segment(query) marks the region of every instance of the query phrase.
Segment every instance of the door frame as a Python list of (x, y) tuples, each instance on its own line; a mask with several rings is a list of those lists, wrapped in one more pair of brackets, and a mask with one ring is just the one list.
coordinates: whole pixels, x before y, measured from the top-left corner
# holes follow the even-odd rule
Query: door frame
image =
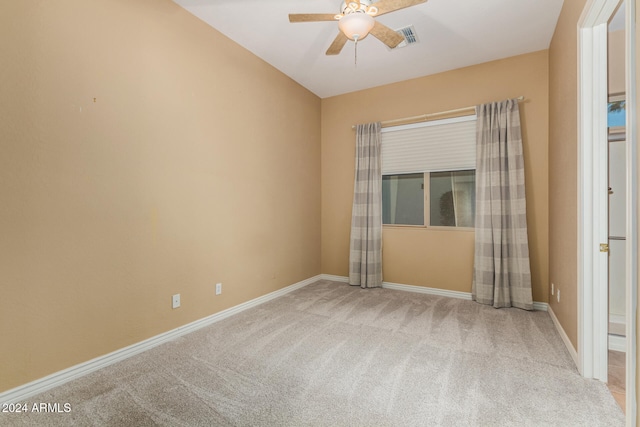
[(637, 6), (636, 1), (626, 0), (625, 5), (626, 20), (625, 25), (626, 34), (625, 45), (625, 53), (626, 123), (627, 153), (627, 204), (626, 287), (626, 415), (626, 425), (636, 427), (637, 419), (636, 379), (637, 359), (637, 328), (638, 280), (638, 175), (637, 138), (638, 124), (637, 117), (637, 84), (636, 77), (638, 60), (636, 46), (637, 33), (636, 20)]
[(579, 64), (578, 119), (579, 126), (578, 163), (578, 313), (578, 358), (580, 371), (584, 377), (607, 381), (608, 317), (608, 253), (600, 252), (600, 243), (608, 243), (608, 182), (607, 178), (608, 164), (607, 144), (600, 143), (607, 140), (607, 103), (608, 99), (607, 76), (607, 24), (621, 0), (592, 0), (586, 5), (578, 25)]
[[(583, 376), (607, 382), (608, 342), (608, 252), (600, 252), (600, 243), (608, 243), (608, 165), (607, 140), (607, 24), (622, 0), (588, 0), (578, 23), (578, 247), (578, 368)], [(627, 425), (636, 425), (636, 326), (635, 322), (637, 307), (637, 191), (635, 65), (635, 1), (625, 1), (626, 49), (625, 54), (627, 137), (627, 270), (625, 285), (627, 310), (626, 315), (626, 393)]]

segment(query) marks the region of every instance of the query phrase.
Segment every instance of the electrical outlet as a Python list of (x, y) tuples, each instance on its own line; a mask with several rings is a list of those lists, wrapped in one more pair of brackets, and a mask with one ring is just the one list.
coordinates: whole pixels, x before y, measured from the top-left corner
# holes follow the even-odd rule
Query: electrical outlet
[(554, 290), (555, 286), (553, 282), (551, 284), (551, 294), (554, 295)]
[(180, 294), (176, 294), (172, 296), (172, 308), (174, 309), (180, 307)]
[(557, 301), (559, 304), (560, 300), (560, 291), (558, 288), (557, 293)]
[(222, 283), (217, 283), (216, 286), (215, 293), (216, 295), (220, 295), (222, 292)]

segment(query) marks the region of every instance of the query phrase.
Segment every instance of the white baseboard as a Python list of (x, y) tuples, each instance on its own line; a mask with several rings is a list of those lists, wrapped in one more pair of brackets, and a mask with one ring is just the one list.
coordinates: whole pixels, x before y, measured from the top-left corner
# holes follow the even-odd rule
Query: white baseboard
[[(412, 285), (401, 284), (389, 282), (383, 282), (382, 288), (434, 295), (467, 300), (472, 300), (472, 295), (468, 292), (463, 292), (427, 287)], [(322, 274), (320, 279), (339, 282), (348, 283), (348, 277)], [(533, 302), (534, 310), (541, 311), (547, 311), (548, 307), (548, 304), (543, 302)]]
[(549, 305), (548, 310), (547, 310), (558, 332), (575, 364), (580, 372), (580, 366), (578, 357), (577, 352), (560, 323), (555, 314)]
[[(238, 305), (172, 330), (113, 352), (63, 370), (26, 384), (7, 391), (0, 394), (0, 403), (16, 403), (83, 376), (141, 353), (169, 341), (229, 317), (243, 311), (279, 297), (320, 280), (327, 280), (348, 283), (348, 277), (321, 274), (286, 287)], [(399, 290), (470, 300), (472, 295), (469, 293), (417, 286), (383, 282), (383, 288)], [(548, 304), (534, 302), (534, 309), (546, 311)]]
[(612, 334), (608, 335), (608, 349), (611, 350), (622, 352), (626, 352), (626, 337), (617, 335), (610, 335)]
[(549, 310), (549, 304), (544, 302), (538, 302), (534, 301), (533, 304), (533, 306), (534, 310), (539, 311), (545, 311), (545, 312)]
[[(471, 300), (471, 293), (447, 290), (411, 285), (407, 285), (387, 282), (383, 282), (383, 288), (428, 294), (448, 297), (469, 300)], [(549, 304), (544, 302), (533, 302), (534, 310), (548, 312), (555, 326), (576, 366), (579, 370), (578, 356), (576, 351)], [(618, 351), (625, 351), (626, 346), (624, 337), (609, 336), (609, 348)], [(322, 274), (320, 279), (348, 283), (348, 277), (340, 276)]]
[(433, 295), (442, 296), (452, 298), (468, 300), (472, 299), (471, 293), (426, 287), (412, 285), (408, 285), (388, 282), (383, 282), (383, 288), (390, 289)]
[[(391, 289), (426, 294), (442, 296), (460, 299), (471, 300), (471, 293), (455, 291), (419, 286), (402, 284), (387, 282), (383, 282), (382, 288)], [(344, 283), (348, 283), (348, 277), (334, 275), (322, 274), (320, 279)]]
[(193, 322), (105, 355), (77, 365), (7, 391), (0, 394), (0, 403), (14, 403), (23, 401), (38, 394), (128, 358), (184, 335), (229, 317), (243, 311), (274, 299), (315, 282), (321, 279), (321, 274), (230, 308)]
[(321, 274), (320, 276), (321, 280), (335, 281), (336, 282), (348, 283), (349, 280), (348, 277), (342, 276), (333, 275), (325, 274)]
[(626, 325), (626, 317), (623, 313), (623, 315), (609, 313), (609, 321), (610, 323), (621, 324)]
[[(626, 317), (623, 315), (609, 314), (608, 331), (611, 337), (611, 335), (623, 337), (626, 335)], [(609, 347), (612, 350), (611, 345), (611, 339)], [(615, 351), (621, 351), (620, 349)]]

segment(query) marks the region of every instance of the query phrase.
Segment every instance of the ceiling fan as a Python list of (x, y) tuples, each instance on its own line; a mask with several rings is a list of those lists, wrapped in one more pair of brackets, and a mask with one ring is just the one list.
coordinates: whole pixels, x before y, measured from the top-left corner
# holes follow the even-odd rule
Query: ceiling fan
[(328, 21), (337, 21), (340, 31), (326, 52), (326, 55), (338, 55), (349, 39), (357, 42), (363, 39), (370, 33), (389, 47), (394, 48), (405, 39), (395, 31), (374, 19), (374, 17), (426, 2), (428, 0), (381, 0), (376, 2), (372, 0), (358, 0), (354, 1), (346, 0), (342, 3), (341, 14), (324, 14), (320, 13), (306, 14), (289, 14), (290, 23)]

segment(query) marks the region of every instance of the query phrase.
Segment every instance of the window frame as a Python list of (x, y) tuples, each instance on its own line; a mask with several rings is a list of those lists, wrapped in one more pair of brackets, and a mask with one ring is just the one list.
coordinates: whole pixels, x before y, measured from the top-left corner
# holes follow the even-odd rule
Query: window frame
[[(408, 224), (383, 224), (383, 228), (418, 229), (441, 231), (475, 231), (475, 227), (468, 227), (439, 225), (435, 226), (430, 225), (431, 195), (431, 173), (438, 172), (452, 172), (474, 170), (474, 176), (477, 169), (475, 154), (469, 157), (461, 138), (461, 133), (470, 132), (468, 136), (473, 138), (473, 146), (474, 154), (476, 149), (475, 132), (477, 117), (475, 111), (471, 114), (453, 115), (436, 119), (387, 127), (382, 129), (383, 136), (382, 147), (382, 176), (395, 176), (407, 174), (423, 174), (423, 206), (424, 216), (422, 225)], [(457, 152), (458, 148), (449, 148), (456, 151), (456, 161), (452, 162), (446, 153), (442, 158), (442, 152), (436, 148), (436, 162), (432, 162), (430, 156), (424, 159), (425, 163), (420, 162), (426, 152), (418, 150), (411, 158), (406, 155), (416, 149), (414, 130), (420, 128), (429, 128), (442, 125), (454, 126), (451, 140), (446, 137), (441, 140), (438, 136), (439, 131), (433, 128), (428, 131), (427, 144), (433, 146), (433, 137), (439, 138), (436, 147), (440, 147), (444, 144), (453, 143), (453, 146), (463, 148), (462, 152)], [(384, 133), (408, 131), (413, 133), (400, 137), (400, 149), (402, 153), (399, 157), (394, 153), (385, 167), (385, 140)], [(473, 130), (470, 131), (465, 123), (473, 122)], [(396, 144), (399, 140), (394, 137), (392, 144)], [(467, 156), (459, 157), (463, 153), (467, 153)]]
[[(423, 225), (407, 224), (386, 224), (383, 222), (383, 228), (416, 229), (420, 229), (436, 231), (455, 231), (474, 232), (476, 227), (447, 226), (434, 226), (430, 225), (431, 196), (430, 185), (431, 173), (438, 172), (453, 172), (474, 170), (474, 175), (475, 177), (476, 168), (471, 169), (466, 168), (461, 169), (442, 171), (434, 171), (420, 172), (423, 176), (423, 198), (424, 214)], [(381, 176), (392, 176), (401, 175), (403, 174), (384, 174)]]

